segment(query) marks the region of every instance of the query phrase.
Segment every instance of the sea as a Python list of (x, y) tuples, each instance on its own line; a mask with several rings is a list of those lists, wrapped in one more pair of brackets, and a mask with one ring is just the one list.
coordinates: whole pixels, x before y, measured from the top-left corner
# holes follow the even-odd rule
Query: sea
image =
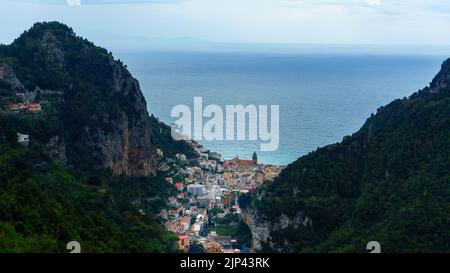
[(168, 124), (172, 124), (178, 118), (170, 116), (172, 108), (177, 105), (186, 105), (193, 109), (194, 97), (202, 97), (204, 106), (212, 104), (220, 106), (225, 110), (226, 105), (279, 105), (279, 147), (274, 151), (261, 151), (261, 141), (242, 140), (200, 141), (206, 147), (221, 154), (226, 159), (238, 156), (243, 159), (249, 159), (256, 150), (259, 163), (286, 165), (318, 148), (341, 141), (344, 137), (357, 131), (371, 114), (376, 112), (379, 107), (387, 104), (395, 99), (406, 97), (428, 85), (440, 68), (445, 56), (432, 55), (378, 54), (326, 53), (314, 54), (266, 52), (204, 52), (143, 50), (145, 51), (120, 53), (120, 58), (139, 82), (148, 105), (149, 112)]

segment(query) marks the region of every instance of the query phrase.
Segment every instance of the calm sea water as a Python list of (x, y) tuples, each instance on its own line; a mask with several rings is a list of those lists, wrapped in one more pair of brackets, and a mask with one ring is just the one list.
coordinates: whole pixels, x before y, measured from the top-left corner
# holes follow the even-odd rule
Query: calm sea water
[(177, 119), (169, 117), (172, 107), (179, 104), (193, 105), (194, 96), (203, 96), (203, 105), (216, 104), (224, 107), (228, 104), (280, 105), (280, 141), (279, 150), (272, 152), (259, 152), (260, 141), (202, 141), (206, 146), (228, 158), (238, 155), (242, 158), (250, 158), (253, 152), (257, 151), (260, 162), (276, 164), (287, 164), (319, 147), (341, 141), (343, 137), (357, 131), (369, 116), (379, 107), (397, 98), (407, 96), (427, 85), (438, 71), (444, 57), (432, 56), (369, 56), (335, 55), (309, 55), (226, 53), (149, 52), (145, 53), (121, 54), (121, 58), (139, 81), (148, 104), (148, 110), (170, 125)]

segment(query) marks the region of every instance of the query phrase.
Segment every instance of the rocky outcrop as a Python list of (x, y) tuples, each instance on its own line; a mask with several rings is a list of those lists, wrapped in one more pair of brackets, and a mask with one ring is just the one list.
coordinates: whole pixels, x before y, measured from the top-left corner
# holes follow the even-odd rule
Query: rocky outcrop
[(439, 72), (435, 77), (431, 83), (430, 82), (429, 90), (431, 93), (435, 93), (439, 92), (439, 90), (450, 87), (450, 59), (449, 59), (445, 61), (444, 61)]
[(55, 67), (61, 70), (65, 70), (66, 68), (64, 53), (63, 49), (60, 43), (56, 37), (52, 30), (48, 29), (49, 30), (45, 30), (42, 36), (41, 43), (40, 42), (41, 49), (44, 53), (46, 65)]
[(250, 208), (242, 209), (241, 217), (250, 229), (252, 235), (251, 248), (252, 252), (260, 252), (265, 250), (264, 246), (268, 247), (272, 250), (281, 252), (285, 251), (289, 251), (289, 242), (285, 241), (280, 243), (272, 241), (271, 232), (283, 232), (284, 229), (291, 228), (296, 228), (300, 226), (307, 226), (312, 224), (311, 219), (299, 212), (295, 217), (289, 217), (284, 214), (276, 219), (271, 219), (270, 221), (259, 214), (257, 210)]
[(66, 148), (64, 140), (62, 139), (58, 136), (53, 136), (55, 137), (51, 137), (49, 141), (46, 145), (47, 152), (50, 157), (54, 160), (58, 161), (61, 165), (66, 166), (67, 164)]
[(10, 86), (12, 90), (16, 92), (23, 93), (25, 92), (25, 88), (22, 84), (18, 79), (13, 69), (2, 61), (0, 61), (0, 80)]
[(269, 243), (270, 243), (270, 232), (272, 225), (270, 222), (262, 220), (257, 214), (256, 210), (249, 208), (243, 209), (241, 213), (241, 217), (243, 221), (249, 228), (252, 234), (252, 238), (250, 247), (253, 252), (259, 252), (263, 250), (263, 245)]

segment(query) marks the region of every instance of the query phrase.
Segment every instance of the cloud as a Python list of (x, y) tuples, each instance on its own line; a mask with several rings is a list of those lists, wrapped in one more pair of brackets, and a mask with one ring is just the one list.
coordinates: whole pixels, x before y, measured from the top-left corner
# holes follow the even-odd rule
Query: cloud
[(80, 6), (81, 4), (81, 0), (67, 0), (67, 4), (70, 6)]
[(184, 0), (127, 0), (129, 1), (121, 0), (8, 0), (11, 2), (18, 2), (38, 4), (47, 5), (67, 5), (71, 6), (90, 5), (100, 5), (129, 4), (145, 4), (168, 3), (178, 3)]
[(83, 0), (83, 4), (93, 4), (97, 5), (106, 4), (142, 4), (161, 3), (177, 3), (182, 1), (184, 0), (126, 0), (128, 1), (120, 0)]
[(382, 4), (382, 0), (366, 0), (367, 5), (372, 6), (380, 6)]
[[(130, 36), (147, 38), (152, 40), (163, 39), (177, 39), (181, 37), (189, 37), (221, 42), (268, 43), (360, 43), (364, 44), (397, 43), (450, 43), (450, 4), (437, 0), (257, 0), (80, 0), (0, 0), (0, 10), (7, 10), (0, 18), (0, 41), (11, 41), (21, 31), (37, 21), (60, 21), (70, 25), (82, 35), (104, 44), (112, 34), (125, 33)], [(80, 4), (81, 8), (70, 8)]]

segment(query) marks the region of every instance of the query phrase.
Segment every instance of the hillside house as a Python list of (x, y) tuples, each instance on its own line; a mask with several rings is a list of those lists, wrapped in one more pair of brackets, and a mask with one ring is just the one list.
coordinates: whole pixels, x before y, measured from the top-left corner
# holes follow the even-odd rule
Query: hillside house
[(29, 135), (25, 134), (17, 133), (17, 141), (19, 144), (24, 146), (28, 146), (29, 142)]

